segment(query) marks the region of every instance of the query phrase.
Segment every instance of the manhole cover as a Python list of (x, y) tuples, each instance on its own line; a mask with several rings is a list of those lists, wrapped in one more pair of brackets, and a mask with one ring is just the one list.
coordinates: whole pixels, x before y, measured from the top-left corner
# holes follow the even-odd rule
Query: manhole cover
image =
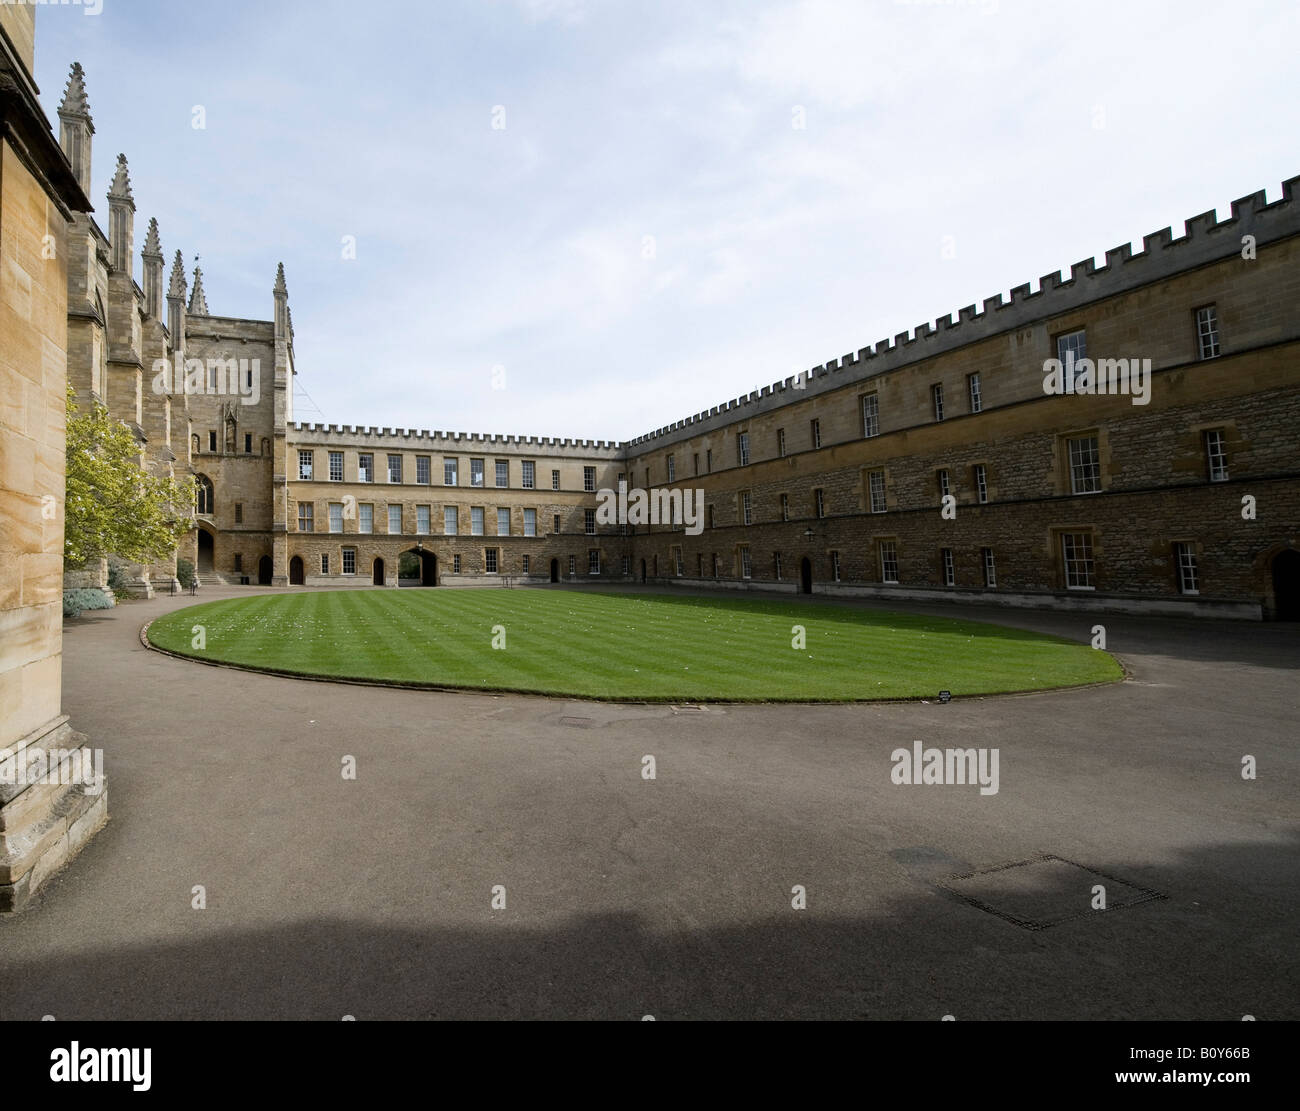
[[(1029, 860), (1010, 863), (981, 871), (952, 876), (938, 882), (937, 886), (954, 894), (969, 904), (1028, 930), (1042, 930), (1064, 922), (1164, 898), (1163, 894), (1053, 855), (1047, 854)], [(1096, 891), (1097, 886), (1104, 889), (1104, 909), (1094, 907), (1102, 893)]]

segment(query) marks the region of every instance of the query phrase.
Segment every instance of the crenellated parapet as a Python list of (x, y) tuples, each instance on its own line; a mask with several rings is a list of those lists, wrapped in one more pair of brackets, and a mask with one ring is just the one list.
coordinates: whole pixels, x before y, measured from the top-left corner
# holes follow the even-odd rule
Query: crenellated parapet
[(1268, 204), (1264, 190), (1232, 202), (1229, 218), (1218, 221), (1216, 209), (1186, 219), (1182, 236), (1175, 237), (1170, 226), (1144, 237), (1142, 251), (1135, 253), (1128, 242), (1106, 252), (1103, 267), (1090, 258), (1072, 265), (1066, 278), (1060, 270), (1041, 277), (1035, 289), (1029, 282), (1012, 288), (1008, 299), (999, 293), (947, 315), (838, 358), (627, 441), (626, 447), (634, 448), (690, 429), (692, 434), (714, 429), (748, 416), (899, 369), (930, 357), (1077, 310), (1088, 304), (1170, 278), (1183, 272), (1241, 254), (1246, 237), (1253, 237), (1256, 248), (1300, 233), (1300, 207), (1294, 196), (1300, 176), (1283, 182), (1281, 199)]
[(552, 437), (478, 433), (296, 422), (289, 425), (289, 438), (296, 444), (363, 447), (378, 450), (388, 446), (437, 451), (442, 450), (525, 453), (533, 452), (550, 455), (578, 455), (617, 458), (625, 446), (615, 441)]

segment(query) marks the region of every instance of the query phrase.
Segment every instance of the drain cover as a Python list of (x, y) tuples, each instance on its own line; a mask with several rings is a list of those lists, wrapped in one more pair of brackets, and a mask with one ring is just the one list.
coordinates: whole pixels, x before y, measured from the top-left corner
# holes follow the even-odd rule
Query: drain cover
[(595, 724), (594, 719), (587, 717), (564, 716), (560, 718), (560, 724), (566, 726), (578, 728), (592, 728)]
[(936, 884), (969, 904), (1030, 931), (1042, 930), (1064, 922), (1105, 912), (1093, 908), (1096, 886), (1104, 887), (1105, 911), (1115, 910), (1166, 897), (1158, 892), (1050, 854), (984, 870), (948, 877)]
[(670, 708), (674, 714), (689, 713), (706, 713), (708, 708), (698, 705), (672, 705)]

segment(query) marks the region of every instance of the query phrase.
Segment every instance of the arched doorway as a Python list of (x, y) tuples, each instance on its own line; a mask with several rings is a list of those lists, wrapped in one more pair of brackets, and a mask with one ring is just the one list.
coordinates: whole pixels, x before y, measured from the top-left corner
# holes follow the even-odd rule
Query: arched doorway
[(212, 573), (214, 566), (214, 559), (215, 543), (213, 535), (205, 529), (199, 529), (197, 537), (197, 572), (202, 573)]
[(1274, 613), (1276, 619), (1282, 621), (1300, 621), (1300, 551), (1289, 549), (1279, 553), (1272, 561), (1272, 572), (1275, 604)]
[(800, 573), (800, 581), (801, 593), (810, 595), (813, 591), (812, 568), (810, 558), (804, 557), (801, 562)]
[(643, 558), (640, 563), (640, 580), (643, 584), (647, 582), (647, 565), (645, 559)]
[(305, 578), (304, 563), (301, 557), (296, 555), (290, 560), (289, 571), (289, 580), (291, 585), (305, 585)]
[(438, 585), (437, 558), (435, 554), (422, 548), (415, 548), (403, 553), (402, 559), (409, 562), (409, 557), (418, 558), (420, 567), (419, 574), (421, 587), (434, 587)]
[(373, 575), (372, 579), (373, 585), (380, 586), (385, 585), (385, 566), (383, 558), (375, 558), (373, 566)]
[(263, 555), (260, 559), (258, 565), (258, 585), (271, 585), (273, 572), (273, 562), (270, 556)]
[(550, 583), (559, 583), (560, 579), (559, 564), (558, 559), (554, 558), (550, 561)]

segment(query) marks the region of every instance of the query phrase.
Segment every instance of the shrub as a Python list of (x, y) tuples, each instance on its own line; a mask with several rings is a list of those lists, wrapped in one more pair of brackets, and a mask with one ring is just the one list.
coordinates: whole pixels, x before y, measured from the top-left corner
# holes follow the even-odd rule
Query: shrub
[(116, 604), (113, 594), (109, 591), (96, 588), (84, 588), (63, 592), (63, 617), (75, 617), (85, 611), (111, 608)]
[(177, 558), (177, 565), (176, 576), (183, 588), (188, 589), (193, 581), (195, 569), (193, 563), (183, 558)]

